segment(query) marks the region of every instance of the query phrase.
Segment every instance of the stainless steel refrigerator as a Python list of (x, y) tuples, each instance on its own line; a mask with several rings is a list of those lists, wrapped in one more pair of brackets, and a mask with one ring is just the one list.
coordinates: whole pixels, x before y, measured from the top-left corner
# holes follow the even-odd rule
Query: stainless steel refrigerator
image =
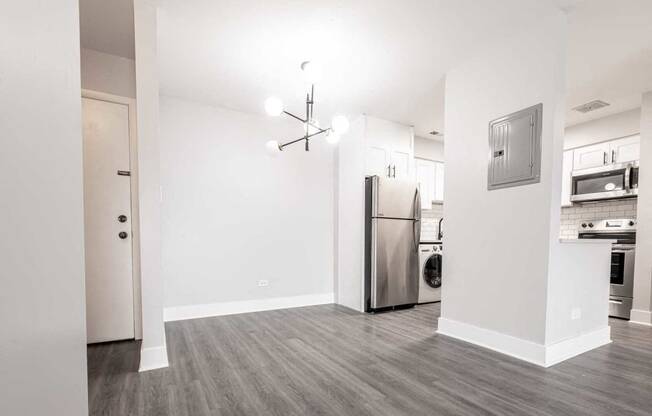
[(395, 307), (415, 305), (418, 300), (418, 253), (421, 223), (421, 207), (419, 190), (415, 182), (372, 176), (365, 179), (365, 310), (369, 312)]

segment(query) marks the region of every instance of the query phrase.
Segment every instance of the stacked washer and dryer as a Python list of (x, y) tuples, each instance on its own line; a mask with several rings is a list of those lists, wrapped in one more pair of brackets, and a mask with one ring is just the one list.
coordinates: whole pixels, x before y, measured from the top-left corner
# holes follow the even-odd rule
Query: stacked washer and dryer
[(421, 304), (441, 301), (442, 269), (442, 244), (441, 240), (443, 236), (442, 229), (442, 218), (439, 222), (437, 241), (422, 241), (419, 245), (419, 286), (418, 303)]

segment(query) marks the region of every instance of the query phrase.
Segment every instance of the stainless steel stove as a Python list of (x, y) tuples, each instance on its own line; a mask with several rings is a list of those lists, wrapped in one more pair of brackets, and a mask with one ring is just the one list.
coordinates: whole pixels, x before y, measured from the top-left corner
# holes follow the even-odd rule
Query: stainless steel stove
[(627, 218), (625, 219), (593, 220), (582, 221), (580, 225), (579, 238), (584, 239), (611, 239), (616, 241), (612, 248), (611, 261), (611, 277), (609, 305), (609, 315), (629, 320), (632, 307), (635, 253), (636, 233), (636, 219)]

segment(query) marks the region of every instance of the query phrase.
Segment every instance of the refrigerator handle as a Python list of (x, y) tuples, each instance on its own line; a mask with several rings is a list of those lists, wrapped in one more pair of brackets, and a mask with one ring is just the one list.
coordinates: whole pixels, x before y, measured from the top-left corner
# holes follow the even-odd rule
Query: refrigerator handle
[(413, 222), (413, 236), (415, 251), (418, 253), (420, 239), (421, 231), (421, 220), (419, 219), (414, 219)]
[(415, 250), (418, 252), (420, 239), (421, 229), (421, 200), (419, 188), (417, 187), (415, 191), (414, 201), (413, 230), (413, 234)]
[(413, 204), (414, 204), (413, 209), (413, 218), (418, 219), (416, 220), (421, 220), (421, 200), (420, 191), (418, 187), (417, 187), (415, 192)]

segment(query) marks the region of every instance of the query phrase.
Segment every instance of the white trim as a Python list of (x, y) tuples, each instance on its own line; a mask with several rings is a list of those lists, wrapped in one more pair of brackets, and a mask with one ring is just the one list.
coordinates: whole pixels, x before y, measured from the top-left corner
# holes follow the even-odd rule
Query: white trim
[(610, 327), (608, 326), (592, 332), (586, 333), (570, 339), (564, 340), (554, 344), (546, 346), (545, 368), (551, 366), (571, 358), (612, 342), (610, 336)]
[(334, 293), (323, 293), (318, 294), (250, 300), (191, 305), (183, 306), (166, 307), (164, 310), (164, 321), (166, 322), (236, 314), (281, 309), (307, 306), (334, 303)]
[(544, 366), (545, 360), (545, 347), (541, 344), (536, 343), (490, 330), (478, 327), (468, 324), (440, 317), (438, 320), (438, 333), (465, 341), (526, 361), (537, 365)]
[(86, 98), (109, 102), (126, 105), (128, 107), (129, 127), (130, 151), (130, 172), (131, 214), (132, 260), (133, 300), (134, 332), (134, 337), (138, 340), (142, 339), (142, 306), (140, 260), (140, 237), (138, 185), (138, 155), (137, 148), (136, 99), (87, 89), (82, 89), (82, 98)]
[(158, 347), (142, 348), (140, 356), (139, 372), (142, 372), (162, 368), (168, 367), (169, 365), (167, 353), (167, 349), (165, 345)]
[(652, 313), (651, 311), (636, 309), (632, 309), (629, 322), (632, 323), (641, 325), (652, 326)]
[(610, 326), (550, 345), (544, 345), (468, 324), (444, 318), (438, 318), (438, 333), (468, 342), (544, 367), (549, 367), (563, 361), (611, 342), (610, 335)]

